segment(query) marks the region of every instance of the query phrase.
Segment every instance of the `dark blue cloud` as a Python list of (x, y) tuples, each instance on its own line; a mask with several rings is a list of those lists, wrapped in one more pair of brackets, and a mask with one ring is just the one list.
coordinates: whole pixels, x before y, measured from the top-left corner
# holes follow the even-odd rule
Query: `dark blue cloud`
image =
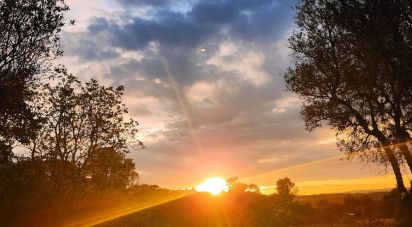
[(170, 0), (116, 0), (121, 4), (127, 6), (145, 6), (143, 5), (150, 6), (165, 6), (169, 4), (170, 2)]
[(99, 44), (98, 39), (102, 37), (96, 39), (92, 39), (83, 33), (79, 35), (75, 33), (68, 33), (66, 31), (62, 37), (62, 45), (65, 50), (65, 54), (75, 56), (83, 61), (85, 60), (92, 61), (98, 61), (102, 60), (113, 59), (119, 57), (119, 53), (117, 52), (110, 46), (104, 45), (101, 41)]
[(130, 22), (122, 25), (104, 18), (96, 18), (88, 27), (88, 31), (93, 34), (105, 32), (109, 34), (114, 46), (126, 49), (144, 49), (151, 41), (158, 42), (163, 45), (178, 47), (181, 46), (196, 46), (210, 35), (214, 33), (212, 26), (201, 26), (188, 19), (184, 14), (167, 11), (160, 11), (156, 20), (148, 20), (137, 17), (133, 18)]
[[(134, 78), (137, 75), (147, 81), (154, 81), (155, 79), (159, 79), (168, 83), (169, 81), (168, 73), (170, 73), (177, 84), (182, 87), (190, 86), (192, 84), (198, 81), (212, 81), (216, 80), (217, 76), (225, 76), (225, 72), (212, 65), (199, 65), (199, 58), (195, 52), (186, 50), (181, 48), (174, 49), (163, 49), (158, 53), (152, 53), (147, 50), (145, 57), (139, 60), (132, 60), (126, 63), (117, 65), (112, 68), (110, 73), (106, 77), (118, 80), (123, 79), (118, 76), (123, 74), (124, 79)], [(145, 90), (147, 94), (153, 94), (158, 97), (163, 95), (159, 93), (159, 89), (150, 91)]]
[(108, 19), (104, 17), (95, 17), (92, 22), (88, 27), (88, 31), (93, 34), (95, 34), (105, 30), (108, 30), (111, 23), (109, 23)]
[(274, 1), (272, 0), (214, 0), (208, 1), (201, 1), (194, 5), (189, 14), (190, 14), (193, 19), (202, 23), (211, 23), (215, 24), (232, 23), (239, 19), (245, 13), (250, 13), (255, 11), (261, 8), (265, 8), (272, 7)]
[[(161, 45), (167, 46), (171, 48), (180, 47), (196, 47), (206, 40), (212, 37), (223, 39), (227, 38), (251, 41), (262, 40), (268, 40), (273, 41), (285, 32), (285, 28), (291, 24), (293, 15), (291, 7), (295, 2), (295, 0), (278, 1), (272, 0), (207, 0), (196, 2), (189, 11), (185, 13), (175, 12), (167, 8), (161, 8), (157, 9), (150, 19), (146, 19), (130, 16), (128, 21), (119, 22), (110, 20), (105, 18), (96, 18), (88, 27), (89, 32), (93, 34), (104, 32), (108, 33), (114, 46), (126, 49), (144, 49), (151, 42), (157, 42)], [(142, 4), (148, 1), (123, 1), (124, 4)], [(161, 1), (155, 1), (149, 4), (156, 4)]]
[(240, 39), (257, 42), (262, 41), (267, 41), (272, 42), (279, 38), (287, 29), (291, 24), (293, 16), (292, 12), (291, 5), (285, 3), (292, 1), (282, 1), (282, 4), (271, 4), (266, 7), (260, 7), (250, 12), (246, 11), (242, 11), (242, 12), (236, 21), (233, 21), (232, 28), (233, 36), (237, 37)]
[(219, 1), (206, 1), (204, 2), (200, 2), (194, 6), (188, 14), (190, 15), (190, 19), (194, 20), (200, 24), (212, 24), (216, 25), (220, 24), (229, 23), (237, 19), (239, 15), (239, 10), (235, 7), (233, 5), (231, 1), (227, 1), (223, 2)]

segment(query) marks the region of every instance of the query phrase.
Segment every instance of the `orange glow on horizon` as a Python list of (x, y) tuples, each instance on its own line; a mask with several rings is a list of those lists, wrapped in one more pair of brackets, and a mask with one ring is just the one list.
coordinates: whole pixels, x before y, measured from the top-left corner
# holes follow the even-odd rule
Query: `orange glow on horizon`
[[(313, 181), (306, 181), (296, 182), (296, 186), (299, 190), (298, 195), (310, 195), (327, 194), (344, 193), (348, 193), (380, 191), (388, 191), (396, 187), (396, 182), (393, 176), (389, 174), (389, 175), (372, 176), (368, 177), (355, 178), (337, 179)], [(275, 184), (270, 186), (262, 186), (261, 189), (263, 194), (271, 194), (275, 193), (276, 189)], [(408, 174), (404, 174), (404, 181), (407, 182), (412, 176)]]

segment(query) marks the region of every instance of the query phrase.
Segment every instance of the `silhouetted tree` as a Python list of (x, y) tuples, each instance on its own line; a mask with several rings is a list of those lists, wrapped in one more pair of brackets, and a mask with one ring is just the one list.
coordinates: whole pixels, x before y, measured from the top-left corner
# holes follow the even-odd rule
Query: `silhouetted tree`
[(125, 189), (135, 184), (137, 179), (138, 175), (135, 171), (135, 165), (132, 159), (126, 158), (124, 152), (119, 152), (113, 149), (113, 147), (106, 147), (93, 150), (90, 155), (89, 160), (85, 163), (82, 174), (85, 179), (87, 184), (90, 188), (91, 192), (96, 191), (94, 190), (103, 191)]
[(279, 179), (276, 183), (276, 188), (277, 194), (281, 200), (288, 201), (293, 201), (297, 193), (297, 188), (295, 187), (295, 183), (290, 180), (290, 178), (281, 178), (283, 179)]
[(295, 222), (297, 217), (294, 210), (300, 207), (296, 204), (294, 200), (297, 193), (297, 189), (292, 181), (288, 178), (281, 178), (276, 183), (276, 193), (272, 196), (273, 200), (272, 204), (274, 211), (275, 216), (278, 221), (276, 222), (276, 226), (292, 226)]
[(35, 201), (71, 198), (89, 193), (94, 194), (105, 191), (124, 190), (136, 183), (137, 175), (133, 161), (125, 156), (131, 148), (143, 148), (143, 145), (136, 137), (138, 123), (133, 120), (125, 121), (124, 114), (128, 112), (122, 101), (123, 87), (105, 87), (100, 85), (94, 79), (84, 84), (80, 83), (74, 76), (66, 75), (56, 86), (44, 85), (43, 94), (39, 96), (37, 105), (45, 121), (42, 128), (30, 142), (27, 148), (31, 155), (19, 157), (14, 164), (7, 168), (2, 179), (0, 190), (0, 197), (11, 202), (19, 202), (23, 197), (26, 202), (30, 200)]
[(407, 146), (401, 143), (409, 140), (411, 112), (410, 92), (412, 87), (410, 71), (411, 51), (410, 39), (412, 35), (410, 26), (411, 16), (411, 10), (410, 1), (368, 1), (346, 0), (342, 1), (304, 0), (298, 4), (296, 21), (297, 29), (290, 39), (291, 48), (295, 59), (295, 65), (285, 76), (288, 88), (299, 95), (303, 99), (302, 114), (305, 120), (307, 129), (311, 130), (325, 123), (336, 129), (340, 148), (351, 156), (357, 154), (369, 161), (375, 161), (380, 163), (388, 161), (392, 167), (400, 194), (405, 196), (407, 192), (403, 180), (397, 153), (398, 148), (412, 170), (410, 151)]
[(229, 191), (233, 190), (239, 182), (239, 178), (237, 176), (235, 177), (231, 177), (226, 180)]
[(259, 194), (261, 194), (261, 191), (259, 186), (255, 184), (249, 184), (246, 189), (245, 191), (248, 192)]
[[(45, 92), (39, 108), (42, 109), (43, 116), (47, 121), (36, 138), (32, 140), (29, 147), (32, 160), (42, 160), (50, 162), (50, 173), (51, 183), (61, 187), (66, 180), (73, 190), (79, 191), (79, 187), (87, 180), (100, 186), (105, 185), (110, 188), (115, 184), (121, 188), (127, 186), (133, 178), (134, 165), (130, 160), (125, 158), (131, 147), (143, 148), (143, 145), (136, 137), (138, 123), (132, 119), (126, 121), (123, 116), (128, 110), (122, 102), (123, 88), (122, 86), (116, 88), (100, 86), (96, 80), (92, 80), (83, 85), (73, 76), (67, 75), (55, 86), (45, 85)], [(64, 163), (68, 163), (69, 168), (62, 168)], [(124, 179), (116, 179), (122, 177)]]
[(412, 5), (411, 1), (389, 0), (391, 1), (344, 1), (333, 9), (339, 16), (339, 23), (352, 38), (348, 44), (355, 50), (351, 52), (358, 63), (358, 67), (364, 72), (364, 80), (359, 82), (365, 82), (365, 93), (370, 106), (372, 106), (379, 123), (384, 125), (381, 129), (391, 142), (396, 143), (410, 170), (412, 170), (412, 156), (406, 143), (411, 141), (410, 132), (410, 125), (412, 117), (411, 106), (412, 74), (412, 47), (411, 43), (412, 29), (410, 25), (412, 21)]
[(64, 13), (68, 8), (63, 0), (34, 0), (30, 1), (22, 0), (0, 0), (0, 103), (0, 166), (10, 163), (13, 156), (12, 149), (16, 141), (20, 143), (27, 144), (30, 139), (34, 137), (36, 132), (40, 127), (41, 119), (37, 116), (35, 111), (29, 105), (34, 95), (34, 86), (41, 77), (47, 77), (52, 70), (51, 61), (62, 53), (60, 46), (60, 31), (64, 24), (63, 17)]
[(231, 177), (226, 180), (229, 192), (247, 192), (259, 194), (261, 193), (259, 186), (255, 184), (249, 184), (243, 183), (239, 181), (238, 177)]

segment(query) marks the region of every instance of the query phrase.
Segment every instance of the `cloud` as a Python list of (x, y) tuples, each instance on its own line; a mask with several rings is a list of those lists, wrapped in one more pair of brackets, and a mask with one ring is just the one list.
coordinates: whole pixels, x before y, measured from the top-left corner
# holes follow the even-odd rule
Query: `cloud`
[(116, 0), (121, 4), (127, 6), (165, 6), (169, 4), (170, 2), (170, 0)]
[[(207, 0), (185, 1), (185, 8), (173, 7), (170, 1), (148, 1), (116, 0), (123, 6), (123, 10), (94, 16), (85, 26), (84, 30), (65, 33), (63, 38), (65, 43), (66, 57), (71, 59), (71, 69), (77, 69), (81, 78), (99, 77), (103, 83), (111, 85), (125, 84), (125, 101), (129, 108), (129, 114), (141, 123), (140, 133), (149, 148), (143, 153), (133, 153), (138, 169), (147, 174), (141, 178), (147, 183), (157, 183), (168, 186), (178, 185), (182, 186), (207, 174), (236, 175), (266, 171), (272, 168), (289, 165), (327, 156), (334, 145), (320, 141), (330, 141), (330, 135), (320, 133), (309, 136), (304, 130), (303, 122), (299, 118), (299, 101), (284, 90), (282, 75), (288, 63), (287, 37), (293, 24), (291, 7), (296, 1), (254, 0)], [(150, 7), (145, 16), (134, 15), (130, 7)], [(161, 176), (167, 170), (168, 176)], [(186, 177), (179, 178), (182, 173)]]
[[(146, 48), (150, 42), (158, 42), (169, 47), (178, 46), (195, 47), (210, 37), (224, 39), (244, 39), (249, 41), (259, 39), (272, 41), (285, 31), (285, 27), (289, 26), (294, 13), (290, 7), (295, 4), (295, 0), (280, 1), (270, 0), (211, 0), (209, 1), (197, 1), (189, 5), (190, 1), (179, 1), (189, 4), (186, 10), (180, 11), (170, 7), (157, 7), (152, 10), (145, 16), (139, 16), (128, 10), (116, 14), (115, 12), (109, 13), (105, 9), (101, 16), (96, 15), (87, 26), (89, 32), (86, 36), (90, 38), (103, 33), (104, 36), (109, 37), (112, 45), (126, 49), (139, 49)], [(168, 0), (116, 0), (127, 9), (131, 6), (141, 5), (160, 6), (167, 6)], [(105, 4), (109, 5), (108, 0), (105, 0)], [(80, 3), (75, 3), (78, 9)]]
[(215, 32), (213, 27), (197, 24), (192, 21), (187, 19), (186, 15), (165, 10), (166, 11), (159, 12), (156, 19), (151, 20), (138, 17), (131, 18), (129, 22), (118, 23), (116, 21), (105, 18), (95, 18), (88, 28), (89, 33), (96, 35), (103, 33), (110, 38), (111, 44), (116, 47), (129, 50), (131, 49), (138, 50), (147, 48), (151, 42), (156, 42), (169, 47), (195, 47), (209, 36)]
[[(129, 49), (139, 50), (147, 48), (151, 42), (156, 42), (167, 48), (176, 48), (180, 47), (191, 48), (195, 48), (209, 39), (240, 39), (250, 41), (259, 40), (272, 41), (284, 33), (285, 27), (290, 24), (284, 21), (290, 21), (293, 15), (290, 7), (293, 1), (284, 1), (262, 0), (255, 1), (245, 0), (233, 0), (217, 1), (198, 1), (186, 12), (177, 12), (169, 8), (162, 8), (155, 10), (151, 16), (147, 18), (131, 15), (122, 15), (123, 21), (102, 17), (95, 17), (88, 26), (89, 36), (95, 36), (102, 33), (110, 39), (112, 45), (124, 49)], [(164, 1), (124, 1), (120, 2), (127, 5), (146, 4), (156, 5)]]
[(107, 45), (107, 40), (101, 35), (98, 37), (91, 38), (83, 32), (77, 33), (71, 33), (65, 32), (62, 37), (63, 37), (62, 41), (62, 45), (65, 51), (65, 55), (74, 56), (81, 60), (94, 61), (98, 61), (110, 59), (114, 59), (119, 57), (119, 53), (112, 47)]

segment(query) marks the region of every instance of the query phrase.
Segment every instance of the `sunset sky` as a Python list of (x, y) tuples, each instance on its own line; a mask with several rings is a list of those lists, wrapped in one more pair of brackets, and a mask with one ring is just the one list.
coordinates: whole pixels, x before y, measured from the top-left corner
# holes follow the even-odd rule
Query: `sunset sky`
[(303, 194), (394, 187), (395, 181), (390, 177), (384, 177), (384, 169), (378, 169), (356, 161), (341, 160), (342, 154), (337, 150), (333, 131), (323, 127), (308, 134), (299, 113), (300, 100), (286, 91), (282, 75), (290, 64), (290, 59), (287, 40), (294, 28), (294, 0), (67, 0), (71, 9), (66, 19), (76, 19), (76, 25), (65, 29), (62, 39), (65, 56), (60, 60), (68, 66), (70, 72), (84, 80), (96, 78), (106, 85), (124, 85), (126, 90), (124, 100), (129, 109), (129, 115), (140, 122), (140, 137), (148, 149), (131, 153), (142, 183), (155, 184), (174, 189), (194, 186), (209, 177), (218, 176), (225, 178), (237, 175), (241, 181), (260, 184), (270, 189), (278, 178), (288, 176), (295, 181)]

